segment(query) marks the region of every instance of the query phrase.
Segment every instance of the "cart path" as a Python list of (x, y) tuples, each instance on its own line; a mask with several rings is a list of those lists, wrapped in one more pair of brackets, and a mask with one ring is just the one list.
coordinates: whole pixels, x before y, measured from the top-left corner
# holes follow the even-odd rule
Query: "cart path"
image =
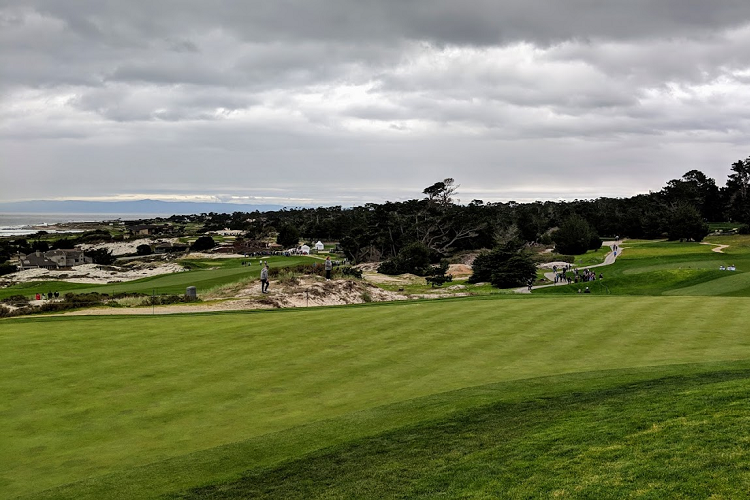
[(701, 242), (701, 244), (708, 245), (713, 245), (712, 251), (715, 252), (720, 253), (724, 253), (723, 250), (724, 249), (729, 247), (729, 245), (725, 245), (706, 242)]
[[(620, 244), (626, 240), (624, 239), (616, 241), (606, 241), (601, 245), (610, 247), (610, 252), (606, 255), (603, 263), (583, 267), (582, 269), (588, 269), (605, 266), (613, 264), (622, 253), (623, 248)], [(532, 286), (532, 290), (537, 289), (556, 286), (564, 286), (568, 284), (565, 282), (561, 282), (557, 283), (554, 283), (543, 285)], [(531, 293), (527, 286), (513, 290), (517, 293)], [(554, 281), (555, 272), (547, 272), (544, 277), (551, 281)], [(617, 245), (617, 251), (613, 250), (615, 245)]]

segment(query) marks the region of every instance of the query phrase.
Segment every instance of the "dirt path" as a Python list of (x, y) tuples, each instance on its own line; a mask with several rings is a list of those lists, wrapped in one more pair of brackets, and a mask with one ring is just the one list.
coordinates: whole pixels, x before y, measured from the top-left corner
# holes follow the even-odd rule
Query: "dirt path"
[(708, 245), (713, 245), (712, 251), (715, 252), (720, 253), (724, 253), (723, 250), (724, 249), (729, 247), (729, 245), (725, 245), (706, 242), (701, 242), (701, 244)]
[[(603, 242), (603, 246), (607, 246), (610, 247), (610, 252), (606, 255), (603, 263), (587, 266), (583, 269), (588, 269), (606, 266), (613, 264), (622, 253), (623, 248), (621, 245), (625, 240), (623, 240)], [(549, 287), (567, 285), (567, 282), (561, 282), (557, 283), (554, 283), (543, 285), (532, 286), (531, 290)], [(531, 293), (527, 286), (513, 290), (517, 293)], [(553, 272), (547, 272), (544, 277), (551, 281), (554, 281), (555, 273)], [(615, 252), (615, 245), (617, 246), (617, 250)]]

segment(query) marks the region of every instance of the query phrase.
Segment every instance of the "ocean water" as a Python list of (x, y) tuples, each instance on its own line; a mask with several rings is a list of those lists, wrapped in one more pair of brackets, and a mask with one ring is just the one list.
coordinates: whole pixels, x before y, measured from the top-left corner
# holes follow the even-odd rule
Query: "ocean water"
[(55, 232), (53, 229), (47, 230), (45, 226), (69, 222), (95, 222), (121, 220), (131, 220), (146, 219), (166, 216), (162, 214), (76, 214), (70, 213), (66, 214), (54, 213), (0, 213), (0, 237), (5, 236), (22, 236), (34, 234), (40, 230), (46, 230), (51, 233)]

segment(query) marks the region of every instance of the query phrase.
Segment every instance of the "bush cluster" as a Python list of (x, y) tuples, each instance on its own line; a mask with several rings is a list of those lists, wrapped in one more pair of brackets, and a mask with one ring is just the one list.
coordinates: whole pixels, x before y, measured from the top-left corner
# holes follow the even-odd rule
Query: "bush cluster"
[(17, 295), (13, 295), (0, 300), (0, 302), (7, 304), (18, 305), (28, 305), (29, 301), (28, 297), (18, 294)]
[(446, 274), (449, 267), (449, 264), (447, 260), (443, 260), (439, 266), (433, 266), (432, 270), (430, 275), (426, 276), (426, 282), (433, 287), (437, 286), (438, 287), (442, 286), (445, 283), (453, 281), (453, 276), (450, 274)]
[(416, 242), (406, 246), (399, 252), (397, 256), (382, 262), (378, 268), (379, 273), (390, 275), (395, 275), (407, 273), (414, 274), (418, 276), (426, 276), (432, 273), (431, 264), (432, 258), (430, 249), (421, 243)]
[(564, 254), (581, 255), (585, 253), (589, 250), (596, 250), (602, 247), (602, 241), (600, 237), (584, 218), (574, 215), (565, 220), (557, 230), (552, 234), (552, 238), (555, 242), (557, 252)]
[(0, 275), (5, 275), (13, 273), (17, 271), (18, 270), (17, 266), (14, 265), (9, 263), (0, 263)]
[(500, 288), (507, 288), (525, 285), (536, 277), (536, 266), (528, 253), (518, 249), (517, 245), (509, 244), (479, 255), (475, 260), (473, 266), (473, 275), (469, 278), (468, 283), (490, 282), (494, 286)]
[(122, 307), (115, 299), (120, 299), (130, 297), (139, 297), (143, 299), (142, 305), (165, 305), (190, 302), (194, 300), (184, 295), (164, 295), (152, 296), (140, 293), (124, 293), (111, 295), (93, 292), (84, 294), (70, 293), (65, 294), (62, 300), (47, 301), (38, 307), (28, 306), (29, 300), (25, 296), (17, 295), (2, 300), (3, 303), (21, 306), (16, 309), (12, 309), (0, 304), (0, 317), (8, 317), (25, 315), (43, 312), (57, 312), (100, 305), (106, 305), (112, 307)]

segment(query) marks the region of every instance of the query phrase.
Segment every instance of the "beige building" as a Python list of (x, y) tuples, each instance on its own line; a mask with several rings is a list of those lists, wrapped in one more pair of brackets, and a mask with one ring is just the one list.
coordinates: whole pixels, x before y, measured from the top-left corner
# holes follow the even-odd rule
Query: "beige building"
[(59, 249), (42, 253), (39, 251), (28, 255), (20, 254), (19, 259), (19, 270), (40, 268), (49, 269), (58, 269), (71, 267), (84, 264), (92, 263), (92, 259), (85, 256), (82, 250), (72, 249)]

